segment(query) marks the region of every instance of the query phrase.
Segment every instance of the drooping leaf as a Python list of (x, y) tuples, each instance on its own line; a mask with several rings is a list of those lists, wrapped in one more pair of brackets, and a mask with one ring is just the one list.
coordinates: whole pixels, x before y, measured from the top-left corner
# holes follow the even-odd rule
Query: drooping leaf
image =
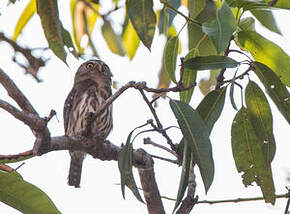
[[(195, 48), (199, 50), (199, 55), (203, 56), (206, 55), (215, 55), (216, 53), (216, 49), (211, 40), (206, 34), (202, 32), (202, 28), (198, 25), (190, 22), (188, 24), (188, 46), (189, 50)], [(196, 1), (188, 1), (189, 16), (192, 18), (196, 19), (198, 22), (202, 23), (211, 21), (216, 18), (216, 8), (215, 4), (211, 1), (206, 1), (206, 4), (204, 8), (199, 14), (197, 17), (193, 17), (195, 16), (197, 12), (195, 9), (195, 5)]]
[(64, 46), (64, 42), (62, 36), (62, 25), (59, 19), (57, 3), (57, 0), (37, 0), (36, 2), (37, 8), (37, 12), (40, 18), (42, 26), (44, 33), (49, 45), (49, 47), (57, 57), (63, 61), (65, 64), (66, 62), (66, 58), (67, 54), (65, 51)]
[(191, 152), (188, 143), (184, 137), (183, 140), (184, 144), (183, 149), (183, 156), (182, 169), (180, 178), (178, 191), (176, 200), (173, 212), (176, 210), (181, 202), (188, 184), (189, 173), (191, 158)]
[(273, 122), (271, 110), (268, 102), (266, 97), (263, 92), (255, 82), (249, 81), (245, 90), (245, 99), (249, 116), (251, 122), (256, 135), (262, 143), (262, 148), (265, 160), (269, 166), (274, 157), (276, 149), (275, 139), (273, 133)]
[(140, 40), (130, 20), (129, 20), (126, 26), (125, 27), (123, 35), (122, 35), (124, 47), (128, 55), (130, 60), (132, 60), (135, 55), (136, 52), (139, 46), (140, 42)]
[(242, 18), (238, 26), (240, 29), (246, 31), (246, 30), (255, 31), (255, 19), (251, 17), (245, 17), (247, 18)]
[[(185, 68), (183, 73), (183, 77), (182, 82), (184, 87), (188, 87), (188, 86), (196, 81), (197, 72), (198, 71), (186, 68)], [(179, 92), (180, 100), (186, 103), (189, 103), (191, 99), (195, 86), (190, 89), (185, 91)], [(198, 49), (191, 49), (187, 55), (186, 55), (184, 59), (186, 60), (197, 56), (198, 54)]]
[(77, 59), (78, 57), (78, 55), (75, 48), (73, 43), (72, 40), (70, 33), (63, 27), (62, 23), (60, 23), (61, 25), (60, 24), (61, 29), (61, 33), (64, 45), (68, 48), (69, 52), (75, 56)]
[(26, 25), (32, 16), (35, 14), (36, 10), (36, 0), (30, 0), (30, 1), (25, 8), (17, 22), (16, 26), (14, 30), (14, 32), (12, 40), (15, 41), (16, 41), (17, 38), (21, 33), (23, 29)]
[(24, 213), (37, 214), (44, 214), (49, 213), (53, 214), (60, 213), (51, 200), (45, 193), (35, 186), (23, 180), (21, 176), (14, 172), (9, 173), (0, 171), (0, 201)]
[(226, 87), (224, 87), (210, 92), (207, 96), (205, 96), (196, 109), (204, 121), (206, 126), (207, 126), (209, 133), (210, 134), (215, 123), (218, 119), (221, 114), (222, 111), (224, 106), (226, 91)]
[(156, 20), (156, 16), (153, 10), (153, 0), (127, 0), (126, 2), (127, 12), (130, 19), (140, 39), (145, 46), (150, 50), (155, 30)]
[[(263, 26), (272, 31), (276, 33), (281, 34), (281, 33), (278, 26), (277, 25), (276, 21), (272, 13), (272, 11), (266, 10), (252, 10), (251, 12), (259, 21)], [(250, 30), (252, 29), (247, 29)]]
[[(90, 41), (90, 36), (94, 28), (95, 23), (99, 15), (98, 16), (99, 5), (97, 4), (86, 3), (82, 1), (72, 0), (71, 1), (71, 7), (72, 21), (73, 35), (74, 41), (78, 50), (80, 54), (84, 54), (84, 49), (88, 45), (92, 46), (93, 52), (96, 52), (93, 45)], [(88, 42), (86, 43), (84, 42), (86, 37), (89, 37)]]
[(257, 62), (253, 62), (252, 64), (255, 69), (254, 70), (254, 71), (259, 78), (260, 80), (263, 84), (265, 88), (267, 93), (271, 98), (276, 105), (277, 107), (284, 117), (288, 122), (290, 125), (290, 94), (285, 86), (271, 69), (265, 65), (261, 63)]
[(108, 46), (112, 53), (119, 54), (117, 55), (123, 56), (125, 55), (125, 51), (123, 45), (121, 37), (115, 33), (110, 22), (106, 20), (104, 20), (104, 23), (101, 30), (104, 38)]
[(242, 178), (245, 186), (250, 186), (254, 181), (261, 188), (265, 202), (273, 204), (275, 203), (275, 189), (272, 176), (271, 166), (267, 164), (264, 158), (262, 146), (263, 142), (260, 141), (256, 135), (250, 120), (248, 112), (246, 108), (242, 107), (236, 115), (232, 124), (231, 132), (232, 140), (232, 149), (233, 155), (238, 172), (243, 172)]
[[(176, 13), (169, 9), (165, 7), (160, 11), (160, 13), (158, 23), (159, 34), (164, 33), (167, 37), (166, 31), (167, 33), (166, 28), (168, 29), (168, 27), (172, 26), (173, 19), (175, 18), (176, 14)], [(181, 1), (182, 0), (168, 0), (168, 4), (174, 8), (177, 9), (180, 7)]]
[(234, 96), (234, 92), (235, 80), (238, 69), (236, 70), (231, 82), (230, 91), (230, 100), (233, 108), (237, 111), (238, 111), (237, 107), (235, 103)]
[(273, 70), (285, 85), (290, 86), (290, 57), (278, 46), (254, 31), (242, 31), (238, 33), (238, 41), (240, 45), (251, 53), (255, 60), (266, 65)]
[(174, 100), (170, 100), (170, 106), (177, 120), (182, 132), (183, 136), (186, 140), (190, 148), (193, 153), (194, 162), (198, 165), (205, 188), (205, 192), (208, 191), (212, 183), (214, 175), (214, 164), (212, 154), (211, 142), (210, 142), (208, 129), (203, 120), (197, 111), (196, 111), (187, 104), (181, 101)]
[(169, 39), (166, 44), (165, 48), (164, 52), (165, 51), (163, 60), (164, 60), (165, 69), (169, 75), (171, 79), (175, 84), (176, 82), (175, 73), (177, 56), (178, 50), (179, 41), (178, 36), (174, 36)]
[(132, 161), (133, 147), (131, 142), (131, 138), (133, 133), (135, 129), (131, 131), (127, 138), (126, 144), (123, 146), (118, 156), (118, 167), (120, 172), (121, 180), (121, 189), (123, 198), (125, 199), (125, 185), (132, 191), (135, 196), (140, 202), (144, 203), (142, 198), (137, 188), (134, 178), (132, 170)]
[(210, 56), (198, 56), (184, 61), (184, 67), (187, 68), (197, 70), (208, 70), (215, 69), (232, 68), (237, 67), (239, 64), (240, 63), (231, 58), (226, 56), (216, 56), (212, 55)]
[(233, 33), (236, 29), (237, 26), (235, 18), (230, 8), (227, 4), (226, 1), (223, 1), (222, 7), (217, 10), (216, 20), (213, 21), (209, 23), (204, 23), (202, 27), (203, 32), (207, 34), (212, 40), (216, 48), (218, 53), (224, 51), (226, 47), (227, 47)]

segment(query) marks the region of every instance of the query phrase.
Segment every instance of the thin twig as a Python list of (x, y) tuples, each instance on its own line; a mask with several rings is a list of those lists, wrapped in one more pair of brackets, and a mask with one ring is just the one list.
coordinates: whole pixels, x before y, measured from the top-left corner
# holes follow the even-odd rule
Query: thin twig
[(160, 0), (161, 4), (162, 3), (168, 8), (178, 14), (185, 18), (186, 20), (191, 22), (199, 26), (201, 26), (203, 25), (199, 22), (185, 15), (176, 9), (172, 6), (165, 0)]
[(180, 59), (181, 63), (180, 72), (180, 78), (178, 83), (177, 84), (181, 87), (183, 87), (183, 82), (181, 81), (183, 81), (184, 67), (184, 57), (181, 57)]
[(162, 134), (162, 136), (166, 138), (167, 142), (170, 146), (173, 151), (177, 151), (177, 149), (175, 145), (173, 143), (171, 139), (167, 134), (165, 129), (161, 128), (160, 130), (153, 122), (153, 120), (151, 124), (150, 124), (155, 130), (161, 134)]
[(178, 157), (177, 153), (174, 151), (162, 145), (158, 144), (154, 142), (148, 137), (149, 138), (144, 138), (144, 142), (142, 143), (147, 144), (148, 144), (159, 148), (164, 150), (170, 153), (176, 157)]
[(3, 41), (7, 42), (14, 50), (16, 53), (18, 52), (22, 54), (26, 59), (28, 63), (28, 65), (24, 65), (16, 61), (16, 57), (14, 56), (13, 60), (21, 67), (26, 70), (26, 72), (34, 77), (36, 81), (40, 82), (41, 81), (37, 76), (39, 69), (44, 66), (46, 61), (41, 58), (42, 57), (39, 58), (32, 55), (32, 50), (27, 48), (24, 48), (18, 45), (17, 43), (10, 39), (5, 36), (4, 33), (0, 32), (0, 42)]
[[(246, 71), (236, 77), (235, 76), (235, 81), (237, 79), (241, 79), (246, 75), (250, 72), (249, 71), (253, 70), (252, 69), (250, 66)], [(225, 83), (231, 82), (233, 80), (231, 79), (227, 80), (224, 80), (222, 84), (223, 85)]]
[(248, 55), (241, 51), (233, 49), (229, 49), (229, 53), (234, 52), (241, 54), (245, 56), (252, 62), (252, 60)]
[(161, 123), (157, 115), (155, 110), (152, 106), (150, 102), (146, 96), (143, 90), (141, 89), (139, 89), (139, 91), (141, 94), (144, 100), (148, 106), (157, 124), (158, 129), (162, 129), (163, 128)]
[[(234, 199), (218, 200), (213, 200), (209, 201), (211, 200), (198, 201), (197, 204), (210, 204), (227, 203), (233, 203), (244, 202), (251, 201), (264, 200), (264, 198), (262, 197), (254, 197), (252, 198), (240, 198)], [(275, 197), (276, 199), (281, 198), (287, 198), (289, 197), (288, 192), (287, 194), (277, 195)]]
[(288, 198), (284, 213), (284, 214), (288, 214), (289, 207), (290, 203), (290, 190), (286, 185), (286, 188), (288, 192)]
[[(262, 197), (254, 197), (252, 198), (240, 198), (234, 199), (216, 200), (208, 200), (198, 201), (197, 204), (210, 204), (227, 203), (237, 203), (242, 202), (253, 201), (264, 200), (264, 198)], [(275, 195), (275, 198), (278, 199), (283, 198), (287, 198), (289, 197), (288, 193), (286, 194)], [(172, 201), (176, 201), (176, 199), (175, 198), (171, 198), (166, 196), (161, 196), (161, 198)]]
[[(216, 83), (216, 88), (214, 89), (216, 89), (220, 88), (224, 80), (224, 74), (226, 70), (226, 68), (225, 68), (221, 70), (219, 74), (216, 78), (217, 84)], [(228, 56), (229, 54), (230, 46), (231, 42), (234, 38), (234, 36), (232, 36), (229, 41), (227, 46), (224, 52), (224, 56)]]
[(173, 160), (169, 159), (154, 155), (150, 154), (152, 158), (154, 158), (169, 162), (171, 162), (171, 163), (179, 165), (179, 162), (177, 160)]

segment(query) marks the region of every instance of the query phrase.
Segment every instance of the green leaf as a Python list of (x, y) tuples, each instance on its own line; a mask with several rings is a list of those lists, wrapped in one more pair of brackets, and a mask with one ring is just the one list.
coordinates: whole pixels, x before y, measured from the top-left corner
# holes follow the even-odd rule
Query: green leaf
[(288, 55), (278, 46), (254, 31), (242, 31), (238, 33), (238, 41), (242, 47), (249, 51), (256, 61), (260, 62), (266, 65), (273, 70), (285, 85), (290, 86), (290, 59)]
[[(189, 22), (188, 25), (188, 46), (189, 50), (195, 48), (199, 50), (199, 55), (203, 56), (210, 55), (216, 55), (216, 49), (211, 40), (206, 34), (202, 32), (202, 27), (193, 23)], [(197, 21), (201, 23), (205, 22), (210, 21), (216, 18), (216, 7), (214, 3), (210, 1), (206, 1), (206, 5), (196, 18), (193, 16), (195, 16), (197, 12), (195, 9), (195, 3), (198, 1), (194, 0), (196, 1), (188, 1), (189, 16), (192, 18), (196, 19)]]
[(175, 73), (177, 56), (178, 52), (179, 42), (178, 36), (174, 36), (169, 39), (166, 44), (165, 48), (164, 52), (165, 51), (163, 60), (164, 60), (165, 69), (169, 75), (171, 79), (175, 84), (176, 82)]
[(41, 22), (44, 33), (49, 45), (49, 47), (57, 57), (63, 61), (65, 64), (66, 62), (66, 58), (67, 54), (65, 51), (64, 46), (64, 42), (62, 36), (62, 25), (59, 19), (58, 9), (57, 4), (57, 0), (37, 0), (36, 2), (37, 8), (37, 12), (40, 17)]
[(267, 164), (264, 158), (262, 147), (263, 142), (260, 141), (256, 135), (250, 120), (248, 112), (246, 108), (242, 107), (236, 115), (232, 124), (231, 132), (232, 140), (232, 149), (233, 155), (238, 172), (245, 172), (242, 176), (244, 185), (247, 186), (251, 185), (254, 181), (261, 188), (265, 202), (273, 204), (275, 203), (275, 189), (272, 176), (271, 166)]
[(240, 22), (239, 23), (239, 28), (242, 30), (246, 30), (244, 31), (248, 30), (255, 31), (255, 19), (251, 17), (245, 17), (247, 18), (242, 18)]
[[(160, 11), (160, 13), (158, 23), (159, 34), (164, 33), (167, 37), (166, 31), (167, 33), (166, 28), (168, 29), (168, 27), (172, 26), (173, 20), (177, 14), (171, 10), (165, 7)], [(168, 0), (168, 4), (174, 8), (177, 9), (180, 7), (181, 3), (181, 1), (179, 0)]]
[[(281, 33), (278, 26), (272, 13), (272, 11), (266, 10), (252, 10), (251, 12), (259, 21), (263, 26), (272, 31), (276, 33), (281, 34)], [(247, 30), (251, 30), (253, 29), (249, 29)]]
[(267, 93), (271, 98), (276, 105), (277, 107), (284, 117), (288, 122), (290, 125), (290, 95), (286, 87), (280, 80), (276, 75), (270, 68), (263, 64), (258, 62), (253, 62), (252, 64), (254, 68), (254, 71), (259, 78), (260, 80), (263, 84), (265, 88)]
[(130, 60), (132, 60), (135, 55), (136, 52), (139, 46), (140, 42), (139, 38), (130, 20), (129, 20), (127, 25), (125, 27), (124, 33), (122, 37), (123, 39), (123, 41), (124, 47), (128, 55)]
[(127, 138), (126, 144), (122, 148), (118, 156), (118, 167), (120, 172), (121, 178), (121, 189), (123, 198), (125, 199), (125, 185), (132, 191), (134, 195), (140, 202), (144, 203), (140, 194), (137, 188), (134, 178), (132, 170), (132, 161), (133, 147), (131, 142), (131, 138), (133, 133), (135, 130), (131, 131)]
[(210, 92), (207, 96), (205, 96), (196, 109), (204, 121), (206, 126), (207, 126), (209, 133), (210, 134), (215, 123), (218, 119), (220, 116), (224, 106), (226, 91), (226, 87), (224, 87)]
[[(196, 81), (197, 71), (195, 70), (185, 68), (183, 74), (183, 76), (182, 83), (184, 87), (188, 87), (188, 86)], [(185, 91), (180, 92), (179, 95), (180, 96), (180, 100), (186, 103), (189, 103), (191, 99), (195, 86), (190, 89)], [(197, 56), (198, 54), (198, 50), (196, 49), (191, 49), (187, 55), (186, 55), (184, 59), (186, 60)]]
[(112, 53), (119, 54), (117, 55), (123, 56), (125, 55), (125, 51), (123, 45), (121, 37), (115, 33), (112, 27), (110, 22), (106, 20), (104, 20), (104, 23), (102, 27), (102, 33), (105, 40), (108, 46)]
[(156, 20), (156, 16), (153, 10), (153, 0), (127, 0), (126, 2), (127, 12), (130, 19), (140, 39), (145, 46), (150, 50), (155, 30)]
[(236, 29), (237, 26), (235, 18), (230, 8), (227, 4), (226, 1), (223, 1), (222, 7), (218, 9), (217, 12), (216, 20), (213, 21), (209, 23), (204, 23), (202, 27), (203, 32), (205, 32), (212, 40), (216, 48), (218, 53), (224, 51), (226, 47), (227, 47), (233, 33)]
[(184, 137), (183, 140), (184, 144), (183, 149), (183, 156), (182, 169), (180, 178), (178, 191), (177, 196), (177, 197), (174, 208), (173, 213), (178, 207), (181, 202), (188, 184), (189, 173), (191, 158), (191, 152), (188, 143)]
[(245, 99), (249, 116), (251, 122), (256, 135), (259, 138), (260, 142), (263, 142), (262, 147), (263, 152), (266, 163), (269, 165), (273, 159), (276, 151), (276, 146), (274, 137), (273, 132), (273, 122), (271, 110), (268, 102), (266, 97), (263, 92), (255, 82), (249, 81), (245, 91)]
[(232, 106), (235, 110), (238, 110), (235, 103), (234, 96), (234, 92), (235, 80), (238, 69), (236, 70), (231, 82), (230, 91), (230, 99)]
[(17, 173), (13, 172), (9, 173), (0, 171), (0, 201), (18, 210), (23, 213), (36, 214), (45, 214), (49, 213), (51, 214), (60, 213), (51, 200), (45, 193), (35, 186), (23, 180), (21, 176)]
[(193, 1), (189, 1), (188, 3), (189, 11), (191, 11), (190, 13), (190, 17), (193, 19), (195, 19), (204, 9), (206, 5), (206, 0), (197, 0)]
[(177, 119), (183, 135), (190, 147), (193, 154), (194, 162), (198, 165), (205, 188), (205, 192), (208, 191), (212, 183), (214, 175), (214, 164), (212, 156), (212, 152), (211, 143), (209, 137), (209, 132), (207, 127), (198, 112), (193, 109), (187, 104), (181, 101), (174, 100), (170, 99), (170, 106), (174, 114)]
[(234, 7), (238, 7), (239, 8), (244, 10), (242, 11), (253, 10), (268, 10), (272, 8), (267, 4), (267, 3), (262, 0), (257, 1), (247, 0), (226, 0), (226, 1), (229, 5), (229, 6)]
[(61, 33), (65, 47), (66, 45), (67, 47), (68, 48), (70, 53), (72, 53), (77, 59), (78, 57), (78, 55), (76, 50), (73, 44), (70, 33), (63, 27), (62, 22), (61, 25)]
[(226, 56), (216, 56), (212, 55), (210, 56), (198, 56), (184, 61), (184, 67), (189, 69), (200, 70), (223, 69), (224, 68), (233, 68), (238, 66), (239, 64), (240, 63), (231, 58)]
[(25, 8), (17, 22), (16, 27), (15, 27), (13, 36), (12, 40), (15, 41), (21, 33), (23, 29), (34, 14), (35, 14), (36, 10), (36, 0), (30, 0), (30, 1)]

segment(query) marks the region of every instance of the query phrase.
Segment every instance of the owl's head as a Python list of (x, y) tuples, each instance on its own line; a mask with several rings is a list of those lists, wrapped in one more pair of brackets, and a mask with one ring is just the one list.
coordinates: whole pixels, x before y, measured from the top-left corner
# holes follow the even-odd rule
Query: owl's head
[(93, 60), (89, 60), (81, 64), (77, 71), (75, 75), (75, 82), (79, 82), (87, 80), (92, 80), (96, 82), (103, 81), (111, 81), (112, 74), (109, 67), (103, 61), (99, 60), (91, 59)]

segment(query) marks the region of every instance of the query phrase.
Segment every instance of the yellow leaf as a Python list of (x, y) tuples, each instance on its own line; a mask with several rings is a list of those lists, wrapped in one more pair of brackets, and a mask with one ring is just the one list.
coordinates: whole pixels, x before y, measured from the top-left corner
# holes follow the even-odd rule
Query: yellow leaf
[(31, 0), (25, 8), (20, 17), (18, 20), (18, 21), (14, 30), (13, 38), (13, 41), (16, 41), (17, 38), (21, 33), (23, 29), (26, 25), (32, 16), (35, 14), (36, 10), (36, 0)]
[(129, 20), (123, 35), (123, 41), (124, 47), (128, 55), (130, 60), (132, 60), (139, 46), (140, 42), (140, 40), (130, 20)]

